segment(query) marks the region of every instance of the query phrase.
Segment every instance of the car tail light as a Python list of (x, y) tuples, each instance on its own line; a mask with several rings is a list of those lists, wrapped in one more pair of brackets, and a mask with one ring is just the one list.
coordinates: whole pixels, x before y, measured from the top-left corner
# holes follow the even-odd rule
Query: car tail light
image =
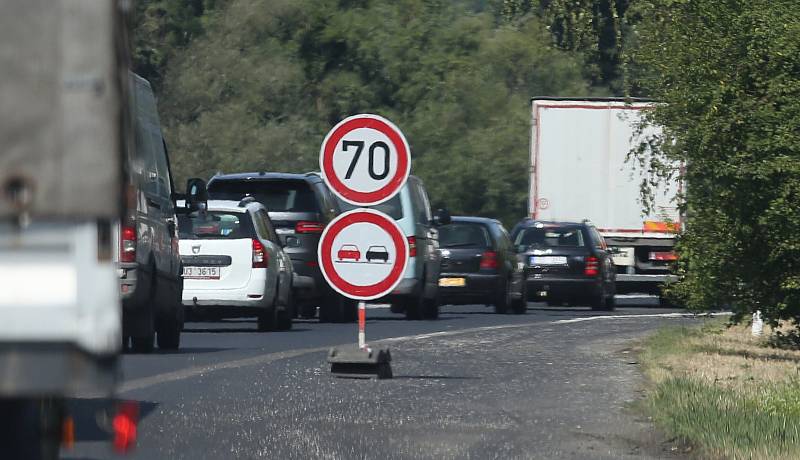
[(408, 242), (409, 250), (409, 257), (416, 257), (417, 253), (416, 237), (412, 236), (411, 236), (407, 238)]
[(137, 433), (137, 427), (139, 416), (139, 406), (137, 402), (133, 401), (125, 401), (120, 403), (112, 422), (113, 436), (113, 446), (116, 451), (123, 454), (132, 450), (136, 443)]
[(585, 258), (585, 267), (584, 274), (587, 276), (597, 276), (599, 273), (599, 259), (593, 256), (590, 256)]
[(320, 233), (324, 230), (324, 226), (321, 222), (307, 221), (297, 221), (295, 228), (295, 232), (299, 234), (316, 233)]
[(649, 252), (648, 259), (651, 261), (674, 261), (678, 259), (677, 254), (668, 250), (667, 252)]
[(137, 239), (135, 226), (123, 226), (121, 229), (121, 234), (120, 238), (121, 242), (120, 249), (120, 262), (131, 263), (136, 261), (136, 247)]
[(480, 265), (480, 269), (497, 269), (498, 266), (497, 253), (493, 251), (487, 251), (482, 254)]
[(260, 241), (256, 239), (252, 239), (252, 268), (268, 268), (269, 261), (269, 257), (264, 246)]

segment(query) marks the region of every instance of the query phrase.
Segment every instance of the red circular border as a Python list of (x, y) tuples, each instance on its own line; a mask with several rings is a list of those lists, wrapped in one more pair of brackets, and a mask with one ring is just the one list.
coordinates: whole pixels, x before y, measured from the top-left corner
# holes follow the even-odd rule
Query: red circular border
[[(324, 275), (331, 285), (344, 294), (365, 300), (377, 298), (389, 293), (404, 274), (407, 265), (408, 257), (405, 236), (391, 219), (381, 213), (373, 211), (354, 210), (341, 216), (329, 224), (321, 238), (319, 245), (319, 262)], [(340, 277), (334, 268), (331, 249), (334, 239), (343, 229), (355, 223), (371, 223), (386, 231), (390, 236), (396, 248), (396, 262), (389, 274), (385, 279), (375, 284), (366, 286), (360, 286), (352, 284)]]
[[(379, 203), (389, 198), (400, 190), (405, 181), (409, 171), (410, 154), (405, 140), (400, 132), (379, 118), (357, 116), (335, 127), (333, 132), (327, 137), (322, 149), (323, 153), (321, 167), (329, 186), (347, 201), (359, 205), (371, 205)], [(380, 189), (370, 192), (359, 192), (348, 187), (336, 176), (333, 166), (333, 157), (336, 147), (341, 139), (348, 133), (358, 128), (367, 128), (374, 129), (387, 136), (394, 145), (397, 153), (397, 171), (390, 181)]]

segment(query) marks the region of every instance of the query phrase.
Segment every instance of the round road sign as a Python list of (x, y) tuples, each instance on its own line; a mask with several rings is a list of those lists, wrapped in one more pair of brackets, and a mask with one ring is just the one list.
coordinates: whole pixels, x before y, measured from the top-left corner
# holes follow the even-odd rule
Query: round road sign
[(371, 209), (356, 209), (340, 215), (329, 224), (322, 233), (318, 250), (318, 259), (323, 275), (331, 287), (346, 297), (359, 300), (371, 300), (384, 296), (393, 290), (401, 280), (407, 266), (409, 250), (407, 239), (395, 221), (385, 214)]
[(340, 122), (326, 135), (320, 150), (320, 167), (324, 180), (334, 193), (346, 202), (360, 206), (369, 206), (379, 204), (392, 198), (402, 187), (405, 183), (410, 171), (410, 148), (402, 132), (390, 121), (380, 116), (369, 114), (362, 114), (349, 117)]

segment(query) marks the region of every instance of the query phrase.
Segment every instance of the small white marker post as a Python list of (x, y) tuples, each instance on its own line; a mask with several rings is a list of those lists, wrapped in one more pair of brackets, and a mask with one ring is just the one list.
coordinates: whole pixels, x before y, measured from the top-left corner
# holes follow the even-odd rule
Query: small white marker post
[(761, 337), (763, 333), (763, 321), (760, 310), (757, 310), (752, 316), (752, 324), (751, 333), (753, 337)]
[(364, 301), (359, 301), (358, 306), (358, 344), (359, 348), (363, 350), (366, 349), (365, 328), (366, 304)]

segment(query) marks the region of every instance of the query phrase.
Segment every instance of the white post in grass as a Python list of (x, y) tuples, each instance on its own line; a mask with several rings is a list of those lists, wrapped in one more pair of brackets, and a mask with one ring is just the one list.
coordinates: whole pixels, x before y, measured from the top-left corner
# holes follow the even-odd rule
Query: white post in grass
[(751, 332), (753, 337), (761, 337), (763, 332), (763, 321), (760, 310), (757, 310), (752, 316), (752, 328)]

